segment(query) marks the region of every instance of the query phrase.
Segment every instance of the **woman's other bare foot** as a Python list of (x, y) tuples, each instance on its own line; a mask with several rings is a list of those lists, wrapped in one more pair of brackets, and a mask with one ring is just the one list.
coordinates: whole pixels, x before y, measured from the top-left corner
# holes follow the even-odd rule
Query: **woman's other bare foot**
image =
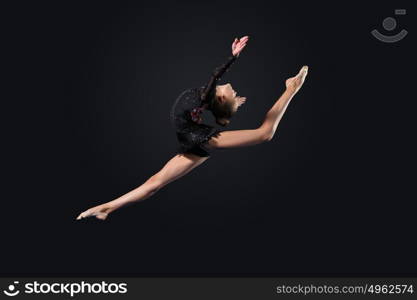
[(308, 73), (308, 66), (303, 66), (297, 75), (286, 80), (286, 84), (287, 90), (288, 90), (295, 94), (302, 86)]
[(90, 217), (96, 217), (97, 219), (104, 220), (106, 219), (112, 210), (108, 205), (103, 204), (89, 209), (81, 213), (76, 219), (77, 220)]

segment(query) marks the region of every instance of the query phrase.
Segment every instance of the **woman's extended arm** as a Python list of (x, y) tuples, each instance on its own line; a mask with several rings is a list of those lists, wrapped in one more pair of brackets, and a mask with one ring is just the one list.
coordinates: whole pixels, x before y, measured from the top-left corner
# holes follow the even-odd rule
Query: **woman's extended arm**
[(215, 86), (217, 82), (230, 67), (236, 60), (240, 53), (244, 48), (249, 38), (250, 37), (246, 36), (239, 39), (235, 38), (235, 39), (232, 45), (232, 56), (228, 57), (228, 60), (222, 65), (216, 68), (212, 74), (201, 95), (201, 99), (204, 103), (208, 99), (210, 99), (209, 95), (213, 91)]

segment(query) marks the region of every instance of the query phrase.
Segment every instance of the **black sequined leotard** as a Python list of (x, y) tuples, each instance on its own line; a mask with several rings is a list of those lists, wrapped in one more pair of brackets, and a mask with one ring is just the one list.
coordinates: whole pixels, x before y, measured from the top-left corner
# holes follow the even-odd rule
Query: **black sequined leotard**
[(210, 107), (211, 103), (214, 99), (216, 88), (216, 83), (235, 61), (237, 56), (230, 56), (226, 63), (215, 69), (210, 78), (207, 84), (199, 88), (191, 88), (184, 91), (180, 95), (176, 100), (171, 111), (171, 119), (176, 131), (177, 136), (180, 146), (178, 150), (179, 153), (192, 153), (202, 157), (206, 157), (210, 155), (209, 151), (205, 145), (211, 137), (215, 136), (223, 130), (202, 123), (201, 113), (205, 107)]

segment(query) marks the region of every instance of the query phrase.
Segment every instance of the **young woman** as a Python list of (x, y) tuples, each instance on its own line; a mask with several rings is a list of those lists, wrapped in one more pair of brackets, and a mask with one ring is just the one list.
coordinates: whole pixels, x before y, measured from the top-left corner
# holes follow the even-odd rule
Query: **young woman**
[(147, 199), (167, 184), (180, 178), (207, 160), (210, 154), (210, 150), (217, 148), (229, 148), (249, 146), (270, 141), (274, 135), (278, 125), (291, 100), (304, 83), (308, 70), (307, 66), (302, 67), (297, 75), (286, 80), (286, 90), (267, 113), (263, 122), (259, 128), (245, 130), (225, 131), (202, 123), (202, 110), (209, 110), (214, 115), (217, 124), (225, 126), (229, 123), (232, 116), (242, 104), (246, 101), (246, 97), (240, 97), (230, 84), (218, 85), (216, 83), (236, 60), (249, 41), (249, 37), (245, 36), (239, 39), (235, 39), (232, 45), (232, 54), (225, 63), (214, 71), (207, 84), (202, 87), (189, 89), (183, 92), (175, 102), (171, 112), (171, 118), (175, 128), (180, 147), (177, 154), (167, 162), (162, 169), (137, 188), (116, 199), (89, 209), (78, 215), (77, 220), (89, 217), (95, 217), (101, 220), (105, 220), (109, 214), (127, 204)]

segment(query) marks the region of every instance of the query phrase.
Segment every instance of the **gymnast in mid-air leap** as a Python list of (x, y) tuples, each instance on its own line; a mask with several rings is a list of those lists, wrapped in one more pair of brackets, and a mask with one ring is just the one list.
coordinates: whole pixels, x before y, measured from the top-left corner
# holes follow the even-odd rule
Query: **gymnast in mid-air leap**
[(228, 125), (232, 116), (245, 101), (245, 97), (238, 96), (231, 84), (218, 85), (217, 82), (222, 76), (237, 59), (249, 40), (248, 35), (239, 39), (235, 39), (232, 44), (232, 54), (225, 64), (215, 69), (206, 85), (199, 88), (192, 88), (185, 91), (176, 99), (171, 111), (171, 117), (180, 146), (176, 155), (167, 162), (163, 168), (138, 187), (114, 200), (91, 208), (78, 215), (77, 220), (89, 217), (95, 217), (101, 220), (105, 220), (109, 214), (127, 204), (143, 200), (153, 195), (160, 189), (169, 183), (180, 178), (208, 159), (211, 150), (217, 148), (229, 148), (249, 146), (269, 141), (272, 139), (290, 101), (303, 85), (308, 72), (308, 66), (303, 66), (297, 75), (286, 80), (286, 90), (267, 113), (263, 122), (259, 127), (254, 129), (226, 131), (202, 123), (202, 110), (209, 110), (214, 116), (217, 124), (224, 126)]

